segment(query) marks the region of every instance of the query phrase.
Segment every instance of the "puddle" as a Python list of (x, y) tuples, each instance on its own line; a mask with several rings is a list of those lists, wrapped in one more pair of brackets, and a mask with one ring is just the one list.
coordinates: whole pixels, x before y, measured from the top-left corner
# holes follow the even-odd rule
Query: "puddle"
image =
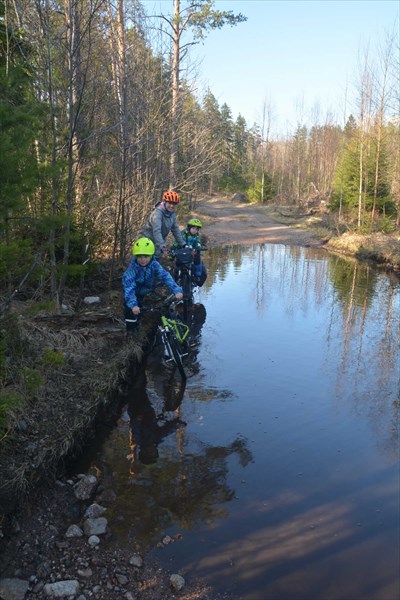
[(196, 298), (200, 306), (195, 345), (186, 366), (189, 375), (185, 386), (176, 373), (164, 367), (156, 348), (125, 397), (121, 418), (100, 447), (94, 444), (78, 467), (84, 471), (95, 465), (102, 473), (104, 484), (117, 494), (117, 500), (107, 513), (115, 543), (133, 545), (139, 540), (171, 570), (189, 578), (201, 577), (217, 590), (245, 600), (286, 599), (387, 600), (398, 596), (399, 532), (399, 476), (398, 453), (400, 284), (395, 277), (349, 259), (334, 257), (321, 250), (272, 245), (245, 247), (233, 246), (207, 252), (209, 279)]

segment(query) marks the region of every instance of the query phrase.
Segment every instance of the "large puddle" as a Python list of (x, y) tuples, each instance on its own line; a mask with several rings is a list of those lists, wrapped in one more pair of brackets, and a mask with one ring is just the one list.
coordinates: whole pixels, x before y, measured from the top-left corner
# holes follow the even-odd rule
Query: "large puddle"
[(107, 515), (116, 543), (132, 546), (140, 539), (172, 572), (179, 572), (187, 578), (200, 577), (218, 590), (244, 600), (393, 600), (399, 596), (399, 442), (398, 433), (400, 356), (399, 351), (400, 284), (397, 278), (355, 261), (331, 256), (320, 250), (273, 245), (249, 247), (226, 247), (207, 252), (208, 281), (198, 295), (197, 343), (187, 364), (189, 375), (185, 388), (177, 375), (161, 365), (157, 351), (150, 355), (127, 395), (121, 417), (102, 445), (94, 446), (81, 468), (95, 467), (101, 471), (105, 487), (113, 489), (117, 498)]

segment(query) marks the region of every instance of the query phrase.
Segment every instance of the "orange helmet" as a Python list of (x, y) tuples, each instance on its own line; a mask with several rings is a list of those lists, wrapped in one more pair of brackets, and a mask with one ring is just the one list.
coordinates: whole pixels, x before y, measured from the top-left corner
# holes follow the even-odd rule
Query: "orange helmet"
[(169, 190), (169, 191), (164, 192), (163, 197), (163, 201), (172, 203), (177, 204), (180, 202), (180, 198), (179, 194), (174, 191)]

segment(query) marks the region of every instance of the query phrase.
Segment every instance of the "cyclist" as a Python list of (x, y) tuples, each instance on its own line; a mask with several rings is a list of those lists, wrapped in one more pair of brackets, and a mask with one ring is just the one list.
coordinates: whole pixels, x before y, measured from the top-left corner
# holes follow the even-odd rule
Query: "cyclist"
[[(191, 218), (187, 223), (186, 228), (181, 231), (184, 242), (194, 250), (194, 272), (195, 282), (197, 286), (201, 287), (204, 283), (207, 277), (207, 271), (205, 266), (201, 259), (201, 250), (202, 246), (200, 236), (200, 231), (202, 227), (202, 224), (200, 220), (196, 218)], [(177, 247), (176, 243), (173, 247)]]
[(130, 264), (123, 274), (122, 278), (122, 282), (124, 294), (124, 310), (127, 333), (129, 334), (136, 328), (137, 322), (137, 318), (140, 313), (140, 307), (143, 303), (144, 296), (152, 292), (160, 285), (165, 285), (175, 296), (179, 301), (183, 297), (182, 290), (176, 283), (172, 277), (154, 257), (155, 247), (151, 239), (144, 237), (140, 237), (134, 244), (132, 250), (133, 257)]
[(180, 197), (177, 192), (170, 190), (163, 193), (161, 201), (157, 202), (153, 210), (150, 214), (145, 225), (140, 232), (140, 236), (146, 237), (152, 240), (155, 245), (155, 257), (158, 261), (162, 257), (166, 258), (168, 257), (166, 240), (171, 231), (177, 244), (181, 246), (185, 245), (184, 241), (177, 222), (175, 210), (180, 201)]

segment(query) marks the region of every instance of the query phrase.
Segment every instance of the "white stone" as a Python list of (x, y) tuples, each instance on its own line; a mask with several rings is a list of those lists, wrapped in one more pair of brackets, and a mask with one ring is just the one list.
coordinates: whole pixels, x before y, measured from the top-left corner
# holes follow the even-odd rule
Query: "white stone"
[(108, 522), (106, 518), (102, 517), (97, 518), (89, 519), (85, 521), (83, 526), (85, 534), (88, 536), (95, 535), (101, 535), (106, 533), (107, 526)]
[(78, 525), (74, 524), (67, 529), (67, 530), (65, 534), (65, 537), (70, 538), (77, 537), (81, 537), (83, 536), (83, 532), (81, 528)]
[(8, 600), (23, 600), (27, 591), (29, 587), (29, 583), (28, 581), (16, 578), (6, 578), (0, 580), (0, 598), (5, 598)]
[(74, 487), (74, 492), (76, 497), (80, 500), (86, 500), (90, 498), (95, 489), (97, 485), (97, 478), (93, 475), (84, 475), (80, 480)]
[(100, 297), (96, 296), (88, 296), (83, 299), (83, 302), (88, 305), (97, 304), (99, 304), (101, 301)]
[(143, 559), (138, 555), (133, 555), (129, 560), (129, 564), (131, 565), (139, 568), (143, 566)]
[(92, 503), (86, 510), (84, 514), (85, 517), (90, 518), (95, 518), (99, 517), (106, 512), (106, 508), (96, 503)]
[(45, 595), (53, 597), (60, 598), (67, 596), (73, 596), (77, 594), (79, 590), (79, 582), (76, 580), (66, 580), (64, 581), (60, 581), (53, 583), (45, 584), (44, 588)]
[(100, 538), (96, 535), (92, 535), (88, 538), (88, 542), (90, 546), (98, 546), (96, 545), (100, 544)]
[(170, 583), (173, 588), (177, 591), (178, 591), (182, 590), (185, 585), (185, 581), (183, 577), (177, 574), (174, 574), (170, 576)]

